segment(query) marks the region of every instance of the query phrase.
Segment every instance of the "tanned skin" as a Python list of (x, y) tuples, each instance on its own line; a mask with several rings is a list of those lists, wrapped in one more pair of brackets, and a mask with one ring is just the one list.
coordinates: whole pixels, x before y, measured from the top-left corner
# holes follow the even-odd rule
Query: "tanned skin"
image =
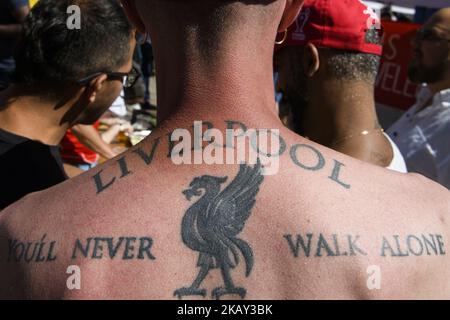
[[(130, 0), (123, 4), (137, 27), (151, 32), (158, 71), (158, 94), (161, 126), (146, 140), (124, 154), (87, 173), (44, 192), (32, 195), (6, 209), (0, 216), (0, 298), (143, 299), (203, 298), (268, 299), (450, 298), (450, 260), (448, 255), (450, 198), (447, 190), (418, 175), (403, 175), (361, 162), (311, 142), (285, 129), (277, 116), (273, 97), (272, 50), (277, 31), (283, 31), (293, 22), (301, 7), (302, 1), (289, 0), (263, 1), (257, 6), (244, 6), (241, 2), (221, 3), (238, 17), (238, 26), (231, 24), (226, 37), (217, 38), (213, 52), (219, 52), (216, 58), (204, 64), (199, 57), (212, 55), (208, 50), (198, 50), (196, 32), (208, 31), (207, 16), (216, 12), (220, 2), (208, 0), (188, 4), (184, 1)], [(261, 176), (258, 164), (214, 165), (174, 165), (170, 157), (170, 133), (179, 128), (191, 129), (194, 121), (207, 121), (220, 131), (243, 124), (248, 128), (278, 129), (286, 147), (281, 149), (279, 173), (272, 176)], [(81, 290), (68, 290), (67, 267), (77, 265), (81, 271)], [(381, 290), (369, 290), (367, 268), (374, 265), (381, 269)], [(188, 19), (199, 28), (183, 29), (176, 25), (161, 23), (169, 12), (175, 22)], [(201, 228), (193, 229), (193, 217)], [(242, 42), (243, 36), (254, 40)]]
[[(275, 59), (277, 68), (280, 74), (279, 87), (290, 97), (306, 97), (304, 101), (299, 101), (294, 98), (290, 101), (292, 109), (297, 108), (301, 110), (301, 116), (297, 123), (290, 123), (291, 129), (301, 128), (302, 133), (311, 140), (339, 152), (369, 163), (383, 167), (387, 167), (391, 164), (394, 154), (389, 141), (384, 135), (376, 113), (374, 94), (375, 79), (368, 75), (359, 78), (351, 76), (342, 78), (338, 78), (332, 75), (330, 58), (333, 54), (327, 50), (317, 48), (314, 44), (310, 43), (304, 47), (296, 46), (287, 46), (276, 52)], [(369, 132), (365, 135), (360, 133)]]

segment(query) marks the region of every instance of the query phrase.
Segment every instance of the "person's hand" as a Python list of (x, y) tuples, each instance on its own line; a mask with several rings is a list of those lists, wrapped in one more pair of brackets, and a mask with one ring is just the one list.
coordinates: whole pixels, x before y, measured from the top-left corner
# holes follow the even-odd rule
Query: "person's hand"
[(120, 131), (123, 132), (130, 134), (133, 133), (134, 129), (132, 125), (129, 122), (125, 121), (125, 122), (119, 125)]

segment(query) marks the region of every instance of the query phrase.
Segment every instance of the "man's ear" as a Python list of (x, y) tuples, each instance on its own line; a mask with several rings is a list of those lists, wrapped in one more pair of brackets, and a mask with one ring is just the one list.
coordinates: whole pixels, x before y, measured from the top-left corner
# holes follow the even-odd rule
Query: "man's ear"
[(286, 0), (286, 4), (283, 15), (281, 21), (279, 25), (278, 32), (283, 32), (295, 21), (299, 14), (303, 6), (304, 0)]
[(107, 75), (103, 74), (102, 74), (92, 80), (91, 81), (85, 88), (85, 90), (83, 94), (85, 99), (88, 104), (90, 104), (94, 103), (97, 97), (97, 95), (101, 90), (104, 84), (107, 79)]
[(125, 12), (129, 19), (135, 26), (140, 33), (145, 34), (146, 32), (146, 28), (144, 23), (141, 18), (136, 9), (135, 0), (121, 0), (121, 2)]
[(302, 58), (303, 70), (305, 70), (306, 76), (310, 78), (312, 78), (318, 71), (320, 67), (320, 56), (317, 48), (314, 44), (310, 43), (309, 43), (305, 46), (304, 51), (304, 53)]

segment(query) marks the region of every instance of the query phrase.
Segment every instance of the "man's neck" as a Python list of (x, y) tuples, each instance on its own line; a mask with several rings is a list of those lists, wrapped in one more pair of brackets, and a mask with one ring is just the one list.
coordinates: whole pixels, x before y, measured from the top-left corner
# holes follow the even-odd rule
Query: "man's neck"
[(56, 108), (56, 103), (52, 103), (45, 99), (41, 99), (35, 96), (19, 95), (16, 94), (19, 90), (13, 87), (6, 90), (0, 95), (0, 128), (4, 130), (23, 137), (49, 145), (58, 145), (62, 139), (69, 126), (67, 123), (59, 124), (66, 108), (64, 106)]
[[(391, 162), (393, 156), (389, 141), (385, 137), (379, 123), (375, 108), (374, 95), (373, 90), (363, 83), (358, 83), (350, 84), (346, 83), (345, 87), (332, 84), (326, 84), (319, 90), (312, 95), (311, 102), (306, 113), (304, 121), (305, 127), (305, 135), (312, 140), (335, 150), (377, 165), (386, 166)], [(386, 155), (373, 159), (374, 152), (379, 154), (380, 150)]]
[(275, 122), (280, 123), (277, 113), (274, 95), (272, 56), (272, 49), (254, 56), (248, 49), (236, 47), (233, 55), (229, 54), (224, 54), (219, 58), (217, 63), (207, 64), (195, 63), (202, 60), (189, 53), (183, 59), (177, 56), (170, 57), (170, 53), (156, 56), (156, 61), (158, 73), (157, 86), (158, 94), (158, 122), (179, 123), (183, 122), (192, 124), (196, 120), (220, 119), (237, 120), (243, 119), (250, 121), (254, 125), (268, 125)]

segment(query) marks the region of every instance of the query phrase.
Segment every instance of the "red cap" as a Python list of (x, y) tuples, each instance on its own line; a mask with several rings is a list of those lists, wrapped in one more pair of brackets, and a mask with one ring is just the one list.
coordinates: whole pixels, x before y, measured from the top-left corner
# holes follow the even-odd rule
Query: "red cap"
[[(310, 42), (317, 46), (379, 55), (382, 56), (382, 46), (377, 44), (370, 43), (366, 39), (367, 30), (375, 28), (382, 32), (382, 27), (379, 18), (374, 11), (359, 0), (305, 0), (304, 6), (296, 21), (289, 28), (287, 32), (286, 39), (281, 45), (276, 45), (276, 49), (289, 45), (296, 45), (303, 46)], [(280, 41), (281, 33), (276, 40)]]

